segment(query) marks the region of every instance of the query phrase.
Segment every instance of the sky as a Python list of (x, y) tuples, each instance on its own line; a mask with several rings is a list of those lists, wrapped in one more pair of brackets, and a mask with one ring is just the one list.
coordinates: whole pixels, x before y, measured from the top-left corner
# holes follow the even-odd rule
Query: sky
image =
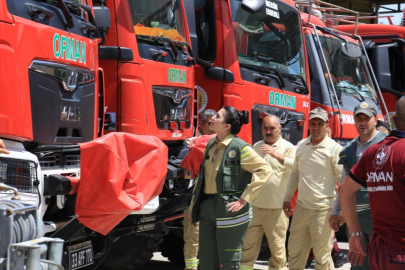
[[(402, 20), (403, 13), (402, 12), (400, 13), (382, 14), (383, 16), (386, 15), (391, 15), (395, 16), (390, 19), (392, 20), (394, 25), (399, 25), (401, 22), (401, 18)], [(379, 19), (379, 23), (385, 24), (389, 24), (387, 18), (381, 18), (383, 19)], [(396, 9), (397, 7), (397, 5), (384, 5), (384, 6), (389, 8)], [(381, 8), (380, 7), (380, 12), (388, 11), (388, 10)], [(405, 4), (401, 4), (401, 9), (403, 9), (405, 8)]]

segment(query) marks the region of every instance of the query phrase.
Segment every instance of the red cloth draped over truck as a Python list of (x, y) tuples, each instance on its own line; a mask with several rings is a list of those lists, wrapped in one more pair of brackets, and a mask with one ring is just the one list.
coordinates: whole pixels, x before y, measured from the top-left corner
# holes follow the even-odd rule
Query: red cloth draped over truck
[(166, 145), (157, 137), (136, 135), (124, 133), (112, 133), (87, 143), (80, 144), (81, 152), (81, 174), (76, 203), (76, 214), (81, 222), (87, 227), (105, 235), (127, 216), (132, 212), (141, 210), (146, 203), (161, 193), (164, 184), (168, 159), (168, 150)]
[(210, 139), (215, 137), (216, 135), (214, 134), (212, 135), (203, 135), (199, 137), (196, 138), (190, 142), (189, 149), (190, 149), (189, 153), (183, 160), (180, 165), (180, 167), (191, 172), (194, 175), (199, 175), (200, 166), (201, 166), (203, 159), (203, 155), (206, 147)]

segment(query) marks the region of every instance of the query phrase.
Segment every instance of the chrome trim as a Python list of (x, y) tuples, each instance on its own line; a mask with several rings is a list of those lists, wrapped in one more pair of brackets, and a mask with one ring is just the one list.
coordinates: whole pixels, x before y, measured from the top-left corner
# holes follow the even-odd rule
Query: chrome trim
[(154, 87), (152, 87), (152, 91), (155, 93), (171, 98), (173, 101), (173, 102), (178, 104), (182, 102), (182, 100), (191, 97), (193, 94), (194, 93), (190, 90), (174, 88)]
[(86, 84), (95, 81), (94, 73), (89, 70), (79, 68), (67, 65), (44, 61), (34, 60), (29, 67), (30, 70), (43, 74), (56, 80), (60, 82), (66, 91), (75, 91), (78, 85)]

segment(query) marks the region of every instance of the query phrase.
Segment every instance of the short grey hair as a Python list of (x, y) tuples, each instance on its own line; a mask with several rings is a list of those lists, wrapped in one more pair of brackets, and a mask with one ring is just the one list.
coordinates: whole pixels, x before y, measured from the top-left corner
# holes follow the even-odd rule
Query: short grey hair
[(203, 111), (200, 114), (200, 120), (202, 121), (206, 121), (207, 119), (212, 117), (216, 115), (218, 113), (214, 110), (211, 109), (207, 109)]

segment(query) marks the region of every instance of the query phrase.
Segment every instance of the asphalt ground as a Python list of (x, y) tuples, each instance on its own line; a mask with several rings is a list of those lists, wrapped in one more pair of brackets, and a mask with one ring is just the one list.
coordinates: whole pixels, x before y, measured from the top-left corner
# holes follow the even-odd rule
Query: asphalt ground
[[(168, 270), (183, 270), (183, 267), (177, 265), (168, 261), (166, 257), (161, 256), (160, 252), (156, 252), (153, 257), (151, 261), (146, 265), (139, 269), (140, 270), (163, 270), (161, 269)], [(266, 254), (262, 254), (258, 259), (254, 267), (255, 270), (268, 269), (267, 263), (269, 258)], [(340, 249), (346, 254), (347, 254), (348, 250), (348, 243), (343, 243), (339, 242), (338, 244)], [(351, 270), (350, 269), (350, 264), (348, 263), (343, 266), (344, 267), (338, 268), (337, 269)]]

